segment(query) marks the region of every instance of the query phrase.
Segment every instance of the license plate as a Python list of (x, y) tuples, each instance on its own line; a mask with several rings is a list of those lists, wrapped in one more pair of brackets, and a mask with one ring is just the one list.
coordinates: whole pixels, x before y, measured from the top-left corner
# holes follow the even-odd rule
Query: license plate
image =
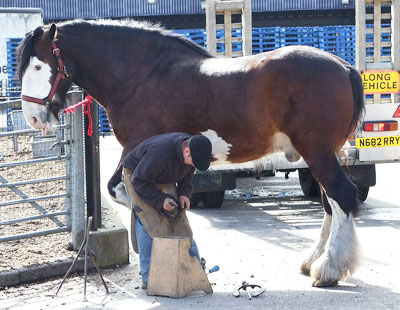
[(359, 148), (383, 147), (396, 146), (400, 146), (400, 136), (389, 136), (385, 137), (378, 137), (358, 138), (356, 140), (356, 147)]

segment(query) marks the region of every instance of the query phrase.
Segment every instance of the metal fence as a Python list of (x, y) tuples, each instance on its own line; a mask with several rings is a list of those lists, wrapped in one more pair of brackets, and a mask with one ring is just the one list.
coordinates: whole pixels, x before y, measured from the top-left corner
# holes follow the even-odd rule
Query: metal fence
[[(84, 212), (83, 155), (83, 143), (82, 114), (80, 110), (74, 115), (60, 115), (60, 124), (54, 127), (51, 134), (42, 137), (39, 132), (32, 130), (26, 123), (22, 113), (20, 100), (0, 102), (0, 243), (8, 241), (69, 231), (74, 232), (73, 242), (76, 243), (77, 234), (83, 231)], [(82, 97), (81, 92), (69, 94), (70, 104)]]

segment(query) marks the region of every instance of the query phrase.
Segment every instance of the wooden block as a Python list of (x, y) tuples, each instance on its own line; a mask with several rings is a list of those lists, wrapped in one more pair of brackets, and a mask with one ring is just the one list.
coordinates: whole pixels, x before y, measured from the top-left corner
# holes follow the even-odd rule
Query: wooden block
[(174, 298), (182, 298), (186, 296), (191, 292), (201, 290), (209, 294), (213, 292), (212, 288), (204, 271), (199, 262), (195, 257), (191, 257), (189, 253), (189, 249), (191, 245), (191, 238), (167, 237), (169, 238), (153, 238), (152, 253), (147, 292), (148, 295), (153, 295), (166, 296)]

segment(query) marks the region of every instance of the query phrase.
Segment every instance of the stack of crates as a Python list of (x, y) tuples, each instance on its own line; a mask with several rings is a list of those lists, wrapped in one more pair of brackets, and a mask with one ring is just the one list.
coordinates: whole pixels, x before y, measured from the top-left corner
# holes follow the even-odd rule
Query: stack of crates
[(280, 42), (280, 47), (292, 45), (303, 45), (315, 47), (318, 47), (318, 27), (282, 27), (279, 32)]
[(20, 38), (6, 38), (7, 56), (8, 78), (8, 90), (6, 95), (10, 100), (14, 99), (18, 99), (20, 96), (20, 84), (17, 75), (17, 57), (16, 50), (18, 46), (22, 39)]
[(252, 53), (255, 54), (261, 53), (267, 51), (273, 50), (278, 48), (281, 46), (280, 41), (280, 27), (265, 27), (263, 28), (252, 28)]
[(354, 65), (355, 61), (355, 26), (331, 26), (319, 27), (318, 34), (318, 47), (323, 50), (329, 52), (338, 56), (350, 63)]
[(182, 30), (174, 30), (175, 33), (182, 34), (184, 35), (191, 40), (199, 45), (204, 48), (206, 48), (206, 33), (204, 29), (184, 29)]
[(112, 131), (112, 128), (107, 116), (106, 110), (101, 106), (99, 104), (98, 108), (99, 118), (99, 129), (101, 134), (104, 135), (110, 135)]
[[(20, 90), (20, 85), (17, 74), (17, 55), (16, 51), (19, 44), (22, 40), (22, 38), (6, 38), (7, 61), (8, 77), (6, 88), (6, 96), (8, 100), (18, 99), (21, 95)], [(9, 108), (7, 111), (7, 131), (13, 131), (13, 125), (11, 116), (13, 109)]]
[[(391, 42), (391, 33), (383, 32), (382, 30), (381, 35), (381, 42)], [(390, 56), (391, 54), (391, 47), (384, 46), (386, 47), (381, 47), (381, 56)], [(373, 57), (374, 55), (374, 49), (375, 48), (371, 47), (366, 49), (366, 56), (369, 57)], [(366, 42), (371, 43), (369, 42), (373, 42), (374, 34), (369, 32), (366, 36)], [(382, 24), (381, 27), (384, 28), (389, 28), (392, 26), (389, 24)], [(369, 29), (373, 29), (375, 25), (371, 24), (367, 24), (366, 27)]]

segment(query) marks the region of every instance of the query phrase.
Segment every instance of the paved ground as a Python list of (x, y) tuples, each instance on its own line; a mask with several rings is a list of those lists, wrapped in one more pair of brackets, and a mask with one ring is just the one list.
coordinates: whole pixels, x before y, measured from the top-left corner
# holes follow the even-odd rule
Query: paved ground
[[(211, 295), (195, 294), (181, 300), (159, 297), (149, 297), (139, 288), (140, 280), (134, 255), (130, 265), (104, 271), (112, 293), (107, 296), (96, 274), (91, 274), (88, 289), (88, 302), (82, 302), (83, 282), (81, 277), (70, 278), (58, 297), (53, 297), (59, 279), (37, 284), (30, 284), (0, 292), (0, 309), (195, 309), (390, 309), (400, 309), (400, 248), (397, 243), (400, 238), (400, 205), (398, 197), (398, 180), (400, 176), (400, 164), (386, 164), (377, 166), (378, 179), (376, 187), (372, 188), (357, 223), (359, 236), (364, 252), (364, 263), (355, 275), (335, 288), (319, 289), (311, 287), (312, 279), (300, 274), (299, 269), (302, 260), (318, 235), (323, 215), (319, 202), (303, 198), (297, 180), (297, 173), (291, 174), (289, 180), (285, 180), (283, 174), (261, 180), (250, 179), (240, 180), (238, 189), (229, 193), (223, 207), (219, 210), (197, 209), (191, 211), (189, 217), (202, 256), (207, 259), (208, 267), (218, 264), (221, 270), (208, 276), (215, 292)], [(118, 159), (118, 145), (107, 139), (107, 149), (102, 138), (102, 179), (107, 179), (111, 174)], [(267, 289), (264, 294), (252, 300), (243, 295), (239, 298), (232, 297), (232, 289), (244, 280), (264, 285)], [(122, 207), (115, 207), (124, 224), (128, 224), (128, 212)], [(259, 195), (246, 200), (246, 194)]]

